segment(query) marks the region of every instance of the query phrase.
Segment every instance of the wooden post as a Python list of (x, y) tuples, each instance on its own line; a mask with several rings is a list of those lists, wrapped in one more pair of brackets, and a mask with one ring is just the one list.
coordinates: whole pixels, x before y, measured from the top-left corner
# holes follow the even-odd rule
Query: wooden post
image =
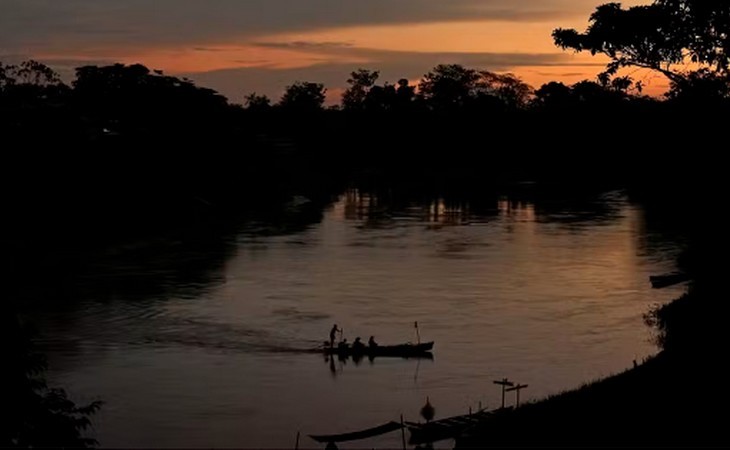
[(300, 435), (300, 431), (298, 431), (297, 434), (295, 446), (295, 450), (298, 450), (299, 448)]
[(494, 383), (502, 386), (502, 392), (501, 409), (504, 409), (505, 405), (505, 388), (508, 386), (512, 387), (515, 384), (506, 378), (501, 379), (503, 380), (495, 380)]
[(401, 413), (400, 418), (401, 427), (402, 437), (402, 442), (403, 450), (407, 450), (406, 449), (405, 428), (404, 423), (403, 415)]
[(510, 387), (507, 391), (507, 392), (514, 391), (516, 392), (516, 408), (518, 408), (520, 403), (520, 391), (523, 389), (528, 387), (528, 385), (524, 385), (518, 384), (516, 386)]

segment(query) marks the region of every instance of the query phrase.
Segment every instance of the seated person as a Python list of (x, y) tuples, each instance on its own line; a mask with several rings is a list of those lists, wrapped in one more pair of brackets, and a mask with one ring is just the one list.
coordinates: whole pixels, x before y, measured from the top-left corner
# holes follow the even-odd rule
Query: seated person
[(374, 340), (374, 336), (370, 336), (368, 343), (368, 345), (370, 348), (374, 348), (378, 346), (377, 342)]
[(355, 341), (353, 343), (352, 348), (353, 352), (360, 353), (364, 351), (365, 349), (365, 345), (361, 342), (361, 338), (360, 337), (356, 337)]

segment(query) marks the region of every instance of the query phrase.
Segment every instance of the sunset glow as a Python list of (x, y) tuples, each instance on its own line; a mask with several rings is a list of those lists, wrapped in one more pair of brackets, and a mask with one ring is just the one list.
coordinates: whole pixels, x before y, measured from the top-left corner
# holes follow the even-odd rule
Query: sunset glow
[[(276, 0), (254, 11), (254, 4), (218, 0), (205, 9), (194, 2), (178, 2), (166, 10), (162, 1), (154, 7), (133, 1), (116, 3), (114, 8), (89, 1), (80, 1), (73, 5), (55, 5), (42, 15), (39, 6), (13, 0), (0, 5), (0, 24), (5, 31), (1, 33), (0, 61), (10, 62), (26, 58), (36, 58), (49, 64), (70, 78), (74, 67), (85, 64), (141, 63), (169, 74), (187, 76), (201, 84), (218, 90), (233, 101), (240, 101), (244, 93), (255, 91), (277, 99), (286, 85), (298, 80), (324, 83), (332, 93), (341, 92), (350, 71), (362, 67), (381, 71), (381, 81), (395, 82), (399, 78), (416, 80), (438, 63), (456, 63), (497, 72), (513, 72), (535, 88), (548, 81), (574, 82), (593, 78), (603, 67), (604, 59), (562, 51), (553, 45), (551, 31), (558, 27), (585, 27), (588, 15), (600, 2), (591, 0), (577, 1), (520, 2), (519, 6), (500, 0), (461, 0), (447, 6), (428, 0), (419, 3), (411, 0), (387, 8), (388, 14), (373, 8), (366, 10), (347, 0), (336, 11), (325, 11), (325, 2), (313, 2), (308, 12), (286, 0)], [(641, 74), (649, 94), (661, 93), (667, 84), (664, 78)], [(326, 15), (314, 14), (319, 7)], [(406, 4), (414, 3), (412, 11)]]

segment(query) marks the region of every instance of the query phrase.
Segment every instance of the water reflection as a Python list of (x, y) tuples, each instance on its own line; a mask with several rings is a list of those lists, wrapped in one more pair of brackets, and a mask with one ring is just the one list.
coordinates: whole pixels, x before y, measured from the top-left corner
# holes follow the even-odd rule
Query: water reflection
[[(353, 368), (364, 368), (375, 369), (379, 361), (383, 364), (383, 357), (362, 354), (353, 356), (339, 355), (325, 355), (324, 362), (327, 366), (333, 380), (335, 379), (345, 371), (348, 364)], [(418, 376), (423, 361), (433, 363), (434, 359), (434, 355), (430, 352), (412, 356), (396, 358), (402, 360), (399, 362), (413, 362), (413, 383), (417, 384)]]
[(605, 193), (576, 193), (566, 196), (546, 198), (523, 190), (518, 196), (494, 195), (455, 198), (442, 196), (426, 197), (419, 195), (405, 195), (391, 191), (381, 192), (373, 192), (350, 189), (344, 194), (336, 212), (342, 219), (360, 222), (363, 228), (381, 229), (403, 220), (415, 221), (437, 225), (468, 225), (472, 223), (482, 223), (498, 217), (505, 217), (517, 222), (536, 222), (556, 224), (567, 230), (579, 229), (581, 224), (592, 226), (601, 223), (608, 223), (620, 219), (621, 207), (625, 202), (625, 197), (621, 192), (613, 191)]

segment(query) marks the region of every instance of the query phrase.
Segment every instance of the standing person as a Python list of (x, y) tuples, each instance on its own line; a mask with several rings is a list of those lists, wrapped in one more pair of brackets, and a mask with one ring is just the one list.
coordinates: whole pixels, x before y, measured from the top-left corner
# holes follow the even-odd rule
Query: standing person
[(331, 330), (329, 335), (330, 339), (330, 348), (334, 348), (334, 340), (335, 342), (337, 332), (342, 332), (342, 330), (338, 328), (337, 324), (334, 324)]

